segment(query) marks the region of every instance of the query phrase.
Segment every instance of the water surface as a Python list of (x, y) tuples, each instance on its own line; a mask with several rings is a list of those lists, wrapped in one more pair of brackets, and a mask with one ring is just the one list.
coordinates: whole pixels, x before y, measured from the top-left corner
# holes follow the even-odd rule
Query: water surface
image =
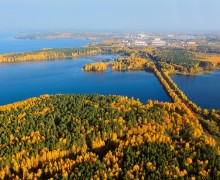
[(101, 73), (86, 73), (82, 71), (82, 67), (87, 63), (93, 62), (93, 60), (84, 58), (77, 58), (79, 59), (35, 62), (30, 62), (14, 64), (8, 64), (0, 65), (0, 103), (1, 105), (10, 103), (28, 98), (45, 94), (50, 94), (65, 93), (63, 94), (74, 93), (80, 94), (84, 93), (89, 94), (118, 95), (122, 95), (130, 97), (139, 98), (144, 103), (150, 99), (162, 101), (169, 101), (169, 99), (156, 78), (153, 74), (142, 71), (143, 72), (112, 72), (111, 70)]
[(174, 81), (179, 87), (188, 97), (191, 100), (203, 108), (207, 108), (210, 109), (214, 108), (216, 109), (220, 109), (220, 71), (215, 71), (215, 72), (208, 74), (201, 75), (195, 76), (190, 76), (174, 75), (172, 78)]

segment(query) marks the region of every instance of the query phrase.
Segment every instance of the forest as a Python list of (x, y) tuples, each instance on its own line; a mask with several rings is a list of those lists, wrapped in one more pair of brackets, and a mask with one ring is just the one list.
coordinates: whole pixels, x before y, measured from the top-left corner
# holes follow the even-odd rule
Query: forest
[[(219, 139), (211, 132), (206, 131), (198, 118), (181, 102), (173, 103), (153, 101), (149, 100), (145, 105), (138, 100), (121, 96), (83, 95), (44, 95), (37, 98), (33, 98), (0, 107), (0, 115), (1, 123), (0, 130), (1, 134), (0, 143), (0, 179), (79, 179), (83, 178), (92, 179), (218, 179), (220, 175), (220, 152)], [(207, 121), (217, 129), (215, 120), (220, 120), (220, 111), (206, 110), (203, 113), (204, 120)], [(214, 130), (219, 133), (219, 129)]]

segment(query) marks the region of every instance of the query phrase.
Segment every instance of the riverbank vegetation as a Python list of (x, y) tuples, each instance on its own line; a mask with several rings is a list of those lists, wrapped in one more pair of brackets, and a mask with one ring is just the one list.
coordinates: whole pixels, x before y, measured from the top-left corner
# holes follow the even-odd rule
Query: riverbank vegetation
[[(83, 95), (57, 95), (53, 96), (45, 95), (38, 98), (33, 98), (16, 103), (0, 107), (1, 130), (0, 147), (0, 179), (47, 179), (51, 178), (56, 179), (79, 179), (85, 177), (91, 179), (176, 179), (180, 178), (187, 179), (217, 179), (220, 175), (220, 153), (219, 140), (213, 137), (210, 133), (205, 131), (203, 126), (194, 114), (182, 103), (164, 103), (156, 101), (149, 101), (145, 104), (140, 103), (140, 101), (119, 96)], [(204, 111), (205, 116), (209, 119), (211, 125), (213, 123), (213, 118), (219, 118), (220, 112)], [(219, 133), (219, 128), (215, 130)]]
[(29, 61), (44, 60), (63, 59), (67, 59), (74, 58), (78, 57), (85, 56), (93, 55), (101, 53), (101, 50), (97, 47), (89, 48), (91, 47), (84, 47), (82, 48), (62, 48), (46, 49), (38, 51), (29, 52), (21, 53), (13, 53), (0, 55), (0, 62), (7, 63), (17, 62), (22, 61)]
[(156, 50), (152, 53), (150, 55), (154, 61), (156, 61), (160, 65), (163, 70), (171, 74), (195, 75), (209, 72), (214, 70), (220, 68), (220, 56), (215, 56), (208, 54), (194, 53), (196, 52), (187, 51), (183, 49), (177, 49), (173, 48), (175, 49), (158, 49)]

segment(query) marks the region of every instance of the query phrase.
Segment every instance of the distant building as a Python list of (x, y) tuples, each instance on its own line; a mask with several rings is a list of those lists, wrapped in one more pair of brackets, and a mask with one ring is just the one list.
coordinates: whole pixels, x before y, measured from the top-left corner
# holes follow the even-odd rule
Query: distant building
[(165, 46), (166, 45), (166, 41), (162, 40), (159, 38), (155, 38), (155, 39), (151, 41), (153, 42), (151, 42), (153, 46)]
[(134, 40), (134, 45), (137, 46), (146, 46), (149, 45), (145, 42), (147, 41), (144, 41), (136, 40), (135, 42)]
[(137, 35), (141, 38), (146, 38), (146, 35), (142, 33)]
[(194, 41), (190, 41), (186, 43), (189, 45), (196, 45), (196, 42)]

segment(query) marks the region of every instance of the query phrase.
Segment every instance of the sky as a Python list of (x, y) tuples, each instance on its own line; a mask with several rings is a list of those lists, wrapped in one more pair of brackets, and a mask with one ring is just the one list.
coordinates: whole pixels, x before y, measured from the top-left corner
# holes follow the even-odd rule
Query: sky
[(220, 0), (0, 0), (0, 30), (13, 30), (17, 29), (22, 30), (74, 30), (113, 31), (196, 31), (220, 31)]

